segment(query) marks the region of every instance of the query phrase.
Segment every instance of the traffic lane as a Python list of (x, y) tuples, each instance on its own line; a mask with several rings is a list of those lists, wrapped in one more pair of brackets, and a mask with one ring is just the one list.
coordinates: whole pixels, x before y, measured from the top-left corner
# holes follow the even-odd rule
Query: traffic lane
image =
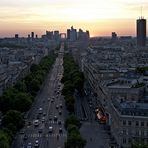
[[(32, 131), (30, 128), (28, 133), (26, 130), (26, 135), (31, 135), (31, 134), (34, 135), (36, 134), (37, 136), (38, 132), (36, 133), (35, 134), (36, 128), (35, 131)], [(33, 143), (32, 139), (31, 141), (27, 141)], [(43, 105), (39, 106), (42, 107), (42, 106)], [(29, 139), (31, 139), (30, 136)], [(44, 111), (43, 110), (43, 112), (44, 112)], [(32, 133), (33, 133), (34, 134), (32, 134)]]

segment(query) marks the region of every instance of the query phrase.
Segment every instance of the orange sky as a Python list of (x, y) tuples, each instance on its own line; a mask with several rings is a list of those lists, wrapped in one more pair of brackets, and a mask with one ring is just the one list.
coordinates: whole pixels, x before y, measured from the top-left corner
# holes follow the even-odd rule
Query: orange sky
[(148, 16), (148, 0), (103, 0), (105, 1), (99, 0), (74, 0), (76, 1), (70, 0), (0, 0), (0, 37), (12, 36), (16, 33), (20, 34), (20, 36), (25, 36), (32, 31), (36, 32), (39, 36), (45, 33), (46, 30), (58, 30), (61, 32), (66, 32), (66, 29), (71, 27), (72, 25), (77, 29), (81, 28), (85, 31), (86, 29), (90, 31), (91, 36), (107, 36), (111, 35), (112, 30), (119, 35), (130, 35), (135, 36), (136, 32), (136, 20), (141, 14), (140, 9), (141, 11), (141, 5), (143, 9), (142, 14), (147, 20)]

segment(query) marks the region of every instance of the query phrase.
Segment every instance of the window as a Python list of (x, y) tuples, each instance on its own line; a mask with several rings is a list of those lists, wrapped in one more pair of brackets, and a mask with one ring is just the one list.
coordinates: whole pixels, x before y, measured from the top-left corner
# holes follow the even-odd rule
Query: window
[(126, 130), (124, 128), (123, 133), (123, 135), (126, 135)]
[(123, 144), (126, 144), (126, 138), (123, 138)]
[(136, 122), (136, 126), (139, 126), (139, 122), (137, 120)]
[(139, 136), (139, 131), (137, 129), (135, 135), (138, 136)]
[(126, 125), (126, 121), (124, 119), (123, 121), (123, 125)]
[(141, 131), (141, 136), (144, 136), (144, 131)]
[(128, 140), (129, 145), (130, 143), (131, 145), (132, 140), (130, 137)]
[(144, 126), (144, 122), (141, 122), (141, 126)]
[(128, 125), (131, 126), (131, 121), (128, 121)]

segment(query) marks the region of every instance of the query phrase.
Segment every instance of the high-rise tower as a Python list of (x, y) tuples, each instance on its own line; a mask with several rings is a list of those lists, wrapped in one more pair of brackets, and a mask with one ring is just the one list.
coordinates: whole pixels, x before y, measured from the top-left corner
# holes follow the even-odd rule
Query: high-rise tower
[(140, 17), (137, 21), (137, 46), (141, 46), (142, 48), (142, 46), (146, 46), (146, 19), (145, 19), (141, 17), (141, 19)]

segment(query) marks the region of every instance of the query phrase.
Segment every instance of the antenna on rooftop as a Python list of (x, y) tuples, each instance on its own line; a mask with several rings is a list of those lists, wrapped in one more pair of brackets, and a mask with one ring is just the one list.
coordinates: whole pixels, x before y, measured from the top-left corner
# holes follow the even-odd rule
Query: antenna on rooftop
[(140, 10), (141, 16), (141, 20), (142, 18), (142, 10), (143, 8), (142, 5)]

